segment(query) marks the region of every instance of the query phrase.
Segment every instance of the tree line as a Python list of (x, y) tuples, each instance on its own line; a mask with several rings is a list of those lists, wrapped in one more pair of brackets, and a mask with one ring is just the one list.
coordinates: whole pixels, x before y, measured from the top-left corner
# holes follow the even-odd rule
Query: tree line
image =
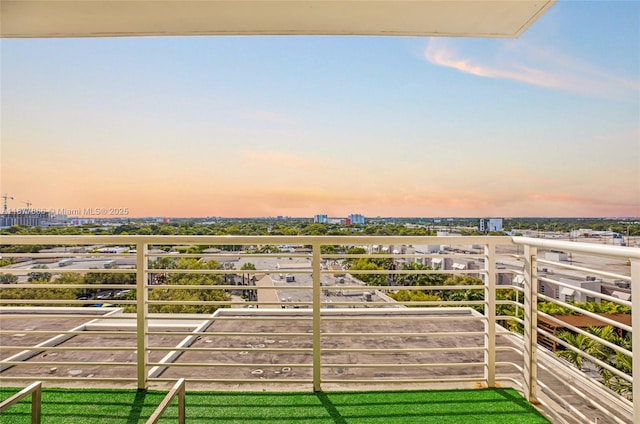
[[(10, 306), (34, 306), (43, 305), (37, 300), (70, 300), (57, 306), (80, 306), (75, 300), (92, 300), (98, 303), (124, 307), (125, 312), (136, 312), (136, 305), (118, 303), (120, 300), (136, 300), (136, 280), (135, 269), (130, 273), (105, 273), (91, 272), (84, 274), (69, 272), (59, 274), (55, 280), (56, 288), (45, 286), (52, 282), (53, 275), (41, 267), (29, 276), (30, 287), (23, 287), (12, 284), (3, 284), (0, 288), (0, 297), (6, 300), (21, 299), (20, 303), (6, 303)], [(221, 289), (201, 288), (205, 286), (220, 285), (225, 283), (224, 276), (217, 274), (191, 273), (167, 273), (150, 273), (150, 284), (157, 284), (149, 290), (148, 297), (149, 301), (171, 301), (173, 304), (148, 304), (149, 313), (212, 313), (224, 305), (212, 304), (209, 302), (222, 302), (230, 300), (230, 293)], [(220, 269), (220, 264), (214, 260), (204, 262), (194, 258), (162, 258), (150, 263), (150, 269), (193, 270), (207, 270)], [(123, 290), (119, 288), (112, 289), (91, 287), (99, 285), (131, 286), (130, 289)], [(0, 274), (0, 280), (12, 280), (14, 276), (7, 277), (8, 274)], [(64, 285), (85, 285), (88, 287), (76, 288), (68, 288)], [(168, 288), (167, 285), (175, 285), (181, 288)], [(99, 293), (108, 293), (98, 299)], [(23, 301), (33, 300), (33, 303)]]
[[(249, 219), (239, 220), (225, 219), (214, 222), (184, 219), (175, 222), (159, 223), (140, 220), (123, 221), (118, 225), (103, 225), (99, 222), (77, 226), (32, 227), (15, 225), (0, 230), (0, 234), (7, 235), (143, 235), (286, 235), (290, 236), (305, 235), (330, 235), (425, 236), (436, 235), (437, 229), (455, 229), (462, 235), (477, 235), (482, 234), (472, 228), (479, 226), (477, 218), (460, 218), (438, 222), (422, 219), (395, 218), (395, 219), (370, 221), (363, 225), (323, 224), (300, 219), (281, 220), (271, 219)], [(504, 218), (503, 223), (504, 231), (517, 230), (530, 230), (564, 232), (585, 228), (597, 231), (612, 231), (627, 236), (640, 236), (640, 223), (639, 219), (589, 218)]]

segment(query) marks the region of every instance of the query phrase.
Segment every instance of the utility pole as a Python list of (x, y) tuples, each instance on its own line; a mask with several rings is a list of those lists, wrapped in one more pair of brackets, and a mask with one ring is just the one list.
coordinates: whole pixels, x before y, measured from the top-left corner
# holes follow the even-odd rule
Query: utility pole
[(8, 213), (8, 209), (7, 200), (12, 200), (15, 198), (7, 195), (9, 194), (5, 193), (5, 194), (2, 198), (4, 200), (3, 209), (3, 214), (7, 214)]

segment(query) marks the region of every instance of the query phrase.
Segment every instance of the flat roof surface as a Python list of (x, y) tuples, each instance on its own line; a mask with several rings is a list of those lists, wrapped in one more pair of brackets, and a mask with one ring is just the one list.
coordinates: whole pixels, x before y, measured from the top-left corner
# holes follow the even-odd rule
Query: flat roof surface
[[(418, 349), (466, 347), (482, 349), (485, 336), (438, 336), (437, 333), (462, 332), (484, 332), (484, 324), (480, 317), (473, 318), (470, 311), (430, 308), (429, 310), (391, 309), (323, 309), (322, 336), (323, 379), (379, 379), (391, 382), (398, 378), (436, 378), (457, 376), (482, 379), (484, 366), (472, 363), (483, 361), (483, 350), (465, 352), (406, 352), (400, 353), (326, 352), (331, 349)], [(192, 348), (168, 364), (161, 377), (224, 380), (243, 379), (304, 379), (312, 381), (312, 325), (310, 309), (261, 309), (219, 309), (220, 316), (212, 319), (202, 315), (190, 320), (150, 320), (149, 332), (190, 332), (201, 326), (209, 336), (165, 335), (149, 335), (149, 347), (165, 347), (167, 351), (150, 351), (149, 362), (158, 362), (173, 348), (187, 339), (193, 338)], [(56, 345), (64, 348), (97, 346), (96, 350), (76, 351), (37, 349), (42, 352), (24, 361), (111, 362), (136, 363), (135, 350), (105, 350), (100, 348), (124, 347), (135, 348), (137, 340), (135, 330), (135, 315), (118, 313), (115, 317), (59, 318), (39, 318), (36, 312), (19, 319), (1, 319), (0, 326), (2, 330), (20, 331), (25, 336), (3, 335), (2, 344), (6, 346), (32, 346), (54, 338), (55, 334), (30, 336), (29, 331), (68, 331), (78, 327), (97, 334), (76, 335)], [(81, 377), (136, 378), (135, 367), (123, 366), (57, 366), (56, 376), (66, 376), (71, 371), (81, 369)], [(1, 377), (49, 375), (50, 366), (14, 366), (0, 373)], [(417, 364), (468, 363), (464, 368), (416, 368)], [(358, 368), (356, 364), (406, 364), (406, 367)], [(174, 364), (196, 363), (209, 364), (201, 367), (170, 366)], [(198, 348), (236, 349), (222, 352), (197, 351)], [(3, 360), (18, 351), (3, 351)], [(504, 345), (515, 346), (504, 337), (499, 337)], [(424, 321), (426, 316), (441, 318), (437, 321)], [(357, 336), (342, 336), (348, 333), (363, 333)], [(358, 317), (375, 318), (361, 321)], [(269, 364), (258, 368), (253, 364)], [(422, 337), (419, 333), (434, 333)], [(292, 349), (304, 351), (287, 352)], [(264, 372), (253, 372), (259, 368)]]
[[(480, 319), (469, 320), (473, 313), (459, 308), (407, 308), (403, 309), (324, 309), (321, 329), (323, 390), (360, 390), (481, 387), (483, 378), (483, 351), (484, 336), (456, 335), (456, 332), (484, 332), (484, 322)], [(312, 322), (310, 309), (222, 309), (217, 317), (198, 315), (169, 320), (166, 315), (154, 317), (149, 323), (151, 332), (168, 332), (163, 335), (149, 335), (149, 347), (167, 349), (148, 353), (150, 362), (159, 362), (174, 348), (189, 339), (190, 350), (175, 356), (164, 366), (156, 369), (159, 380), (150, 380), (152, 388), (166, 388), (168, 383), (182, 377), (187, 379), (190, 390), (312, 390)], [(65, 348), (97, 346), (96, 350), (58, 350), (37, 348), (38, 353), (24, 363), (51, 362), (53, 365), (19, 365), (0, 371), (1, 385), (15, 385), (10, 377), (25, 376), (35, 379), (54, 376), (76, 378), (71, 381), (45, 382), (45, 385), (73, 387), (136, 387), (136, 383), (108, 383), (99, 378), (136, 378), (136, 336), (125, 332), (135, 329), (135, 316), (121, 313), (119, 319), (86, 317), (85, 328), (98, 334), (78, 335), (61, 342), (58, 346)], [(588, 402), (574, 394), (568, 386), (577, 387), (607, 410), (612, 402), (591, 387), (582, 385), (579, 375), (541, 348), (538, 353), (539, 361), (538, 378), (590, 417), (607, 421)], [(23, 319), (0, 319), (0, 329), (21, 331), (50, 329), (69, 330), (82, 324), (82, 318), (41, 318), (33, 311)], [(497, 335), (497, 362), (509, 362), (523, 367), (522, 342), (518, 335)], [(2, 335), (2, 346), (21, 346), (39, 342), (42, 338), (32, 339)], [(521, 381), (521, 374), (513, 365), (497, 365), (497, 375)], [(362, 348), (373, 349), (415, 349), (415, 352), (361, 352)], [(422, 349), (454, 348), (472, 348), (461, 352), (418, 351)], [(200, 327), (205, 335), (170, 335), (174, 331), (189, 332)], [(444, 381), (404, 383), (405, 378)], [(540, 398), (554, 398), (548, 391), (540, 389)], [(619, 409), (621, 420), (628, 420), (630, 415)], [(52, 362), (83, 362), (83, 364), (59, 365)], [(452, 378), (469, 378), (464, 382), (446, 382)], [(225, 351), (202, 351), (201, 348), (232, 349)], [(566, 416), (567, 422), (578, 423), (577, 418)], [(501, 385), (512, 386), (508, 380), (499, 380)], [(116, 347), (128, 347), (130, 350), (109, 350)], [(427, 369), (426, 364), (444, 364)], [(120, 362), (126, 365), (107, 365)], [(353, 350), (348, 352), (331, 350)]]

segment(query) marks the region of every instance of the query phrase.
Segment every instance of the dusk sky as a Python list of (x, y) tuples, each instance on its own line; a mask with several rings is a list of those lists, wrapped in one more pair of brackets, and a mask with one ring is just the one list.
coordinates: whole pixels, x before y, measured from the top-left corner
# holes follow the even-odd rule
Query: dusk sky
[(89, 38), (83, 39), (1, 39), (1, 53), (1, 192), (15, 198), (7, 203), (10, 209), (24, 208), (26, 200), (39, 209), (128, 208), (129, 216), (200, 217), (208, 216), (241, 217), (275, 216), (310, 217), (315, 214), (416, 217), (640, 216), (640, 1), (560, 1), (518, 39), (483, 39), (412, 37), (330, 37), (326, 36)]

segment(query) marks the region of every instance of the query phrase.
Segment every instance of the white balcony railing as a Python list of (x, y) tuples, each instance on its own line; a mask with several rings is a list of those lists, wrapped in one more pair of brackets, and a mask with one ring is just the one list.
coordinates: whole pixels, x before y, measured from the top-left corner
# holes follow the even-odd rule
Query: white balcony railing
[[(632, 289), (640, 280), (640, 249), (518, 237), (232, 236), (2, 236), (0, 244), (15, 263), (0, 270), (8, 284), (2, 284), (0, 376), (3, 382), (37, 380), (53, 385), (78, 384), (148, 387), (186, 379), (191, 387), (302, 388), (321, 389), (398, 386), (407, 387), (514, 386), (543, 409), (553, 422), (640, 422), (639, 402), (632, 388), (639, 385), (640, 373), (632, 374), (633, 351), (640, 352), (640, 338), (624, 337), (640, 325), (640, 315), (624, 313), (640, 306), (640, 291)], [(571, 322), (549, 307), (562, 307), (585, 320), (597, 320), (608, 334)], [(588, 346), (584, 351), (567, 341), (560, 329), (568, 330)], [(617, 305), (620, 314), (602, 314), (597, 305)], [(580, 365), (582, 372), (558, 356), (568, 357)], [(538, 310), (539, 302), (544, 300), (545, 310)]]

